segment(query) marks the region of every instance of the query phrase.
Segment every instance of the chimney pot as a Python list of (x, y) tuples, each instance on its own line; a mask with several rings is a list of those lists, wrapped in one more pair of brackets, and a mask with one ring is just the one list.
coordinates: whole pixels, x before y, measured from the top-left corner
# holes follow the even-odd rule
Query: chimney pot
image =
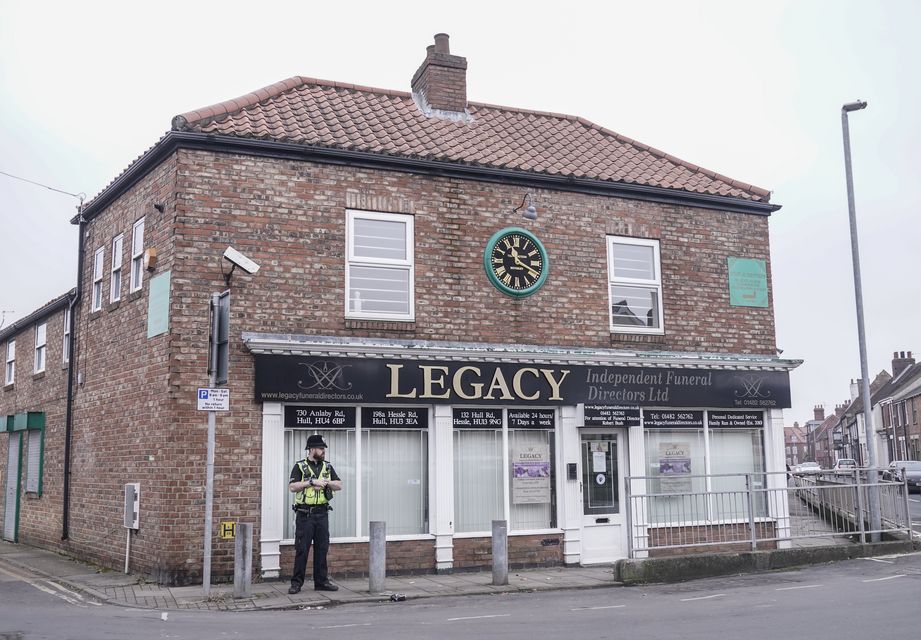
[(440, 53), (449, 54), (449, 35), (445, 33), (439, 33), (434, 35), (435, 42), (434, 49), (436, 53)]

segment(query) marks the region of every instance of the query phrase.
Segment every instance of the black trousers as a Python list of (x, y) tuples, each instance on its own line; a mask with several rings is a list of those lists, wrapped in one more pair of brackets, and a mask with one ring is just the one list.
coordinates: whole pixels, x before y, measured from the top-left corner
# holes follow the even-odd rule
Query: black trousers
[(327, 556), (329, 548), (329, 525), (328, 512), (310, 514), (302, 512), (296, 512), (295, 559), (291, 582), (292, 586), (301, 587), (304, 582), (308, 555), (312, 543), (314, 548), (313, 571), (313, 580), (315, 586), (326, 584), (328, 580)]

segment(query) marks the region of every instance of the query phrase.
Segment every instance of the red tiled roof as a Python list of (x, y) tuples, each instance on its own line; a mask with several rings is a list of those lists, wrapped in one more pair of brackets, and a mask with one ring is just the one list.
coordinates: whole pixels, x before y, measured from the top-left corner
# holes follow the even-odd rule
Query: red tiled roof
[(536, 173), (658, 187), (767, 203), (771, 192), (709, 171), (574, 116), (473, 103), (468, 103), (469, 118), (453, 119), (427, 116), (417, 107), (410, 93), (371, 88), (297, 76), (232, 100), (182, 114), (173, 119), (173, 130), (270, 140), (411, 158), (417, 158)]

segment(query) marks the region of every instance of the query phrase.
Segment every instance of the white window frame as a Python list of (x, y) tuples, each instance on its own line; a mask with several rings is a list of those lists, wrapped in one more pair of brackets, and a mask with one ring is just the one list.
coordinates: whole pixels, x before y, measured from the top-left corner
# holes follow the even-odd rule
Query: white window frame
[[(659, 240), (617, 236), (606, 236), (607, 246), (608, 280), (607, 284), (608, 294), (608, 309), (609, 325), (611, 333), (636, 333), (660, 335), (664, 335), (664, 305)], [(611, 295), (612, 285), (639, 286), (655, 288), (658, 292), (658, 327), (615, 325), (613, 321), (613, 299)], [(653, 247), (655, 278), (653, 279), (614, 277), (614, 244), (622, 244), (649, 247)]]
[(122, 277), (123, 239), (123, 235), (119, 234), (113, 238), (111, 249), (110, 288), (110, 302), (116, 302), (121, 299)]
[(131, 248), (132, 254), (129, 292), (134, 292), (141, 289), (143, 282), (143, 262), (144, 244), (145, 218), (142, 217), (133, 224), (132, 231), (132, 244)]
[(64, 310), (63, 316), (62, 361), (65, 365), (69, 363), (70, 349), (70, 316), (71, 310), (69, 304)]
[[(347, 210), (346, 239), (347, 246), (346, 259), (344, 302), (345, 306), (345, 317), (352, 319), (368, 319), (402, 321), (414, 321), (414, 216), (407, 214), (397, 214), (351, 210)], [(407, 271), (409, 285), (408, 298), (409, 314), (395, 314), (355, 311), (350, 311), (350, 272), (352, 267), (390, 267)], [(357, 219), (376, 220), (401, 223), (405, 225), (406, 259), (400, 260), (379, 258), (355, 257), (354, 252), (354, 221)]]
[(47, 357), (47, 322), (43, 322), (35, 326), (34, 335), (35, 348), (34, 357), (34, 373), (41, 373), (45, 371)]
[(11, 340), (7, 343), (6, 354), (5, 373), (4, 377), (5, 381), (5, 385), (9, 385), (15, 383), (15, 358), (16, 340)]
[(102, 284), (103, 274), (104, 252), (104, 247), (99, 247), (94, 254), (93, 271), (92, 300), (91, 309), (92, 313), (101, 310), (102, 306)]

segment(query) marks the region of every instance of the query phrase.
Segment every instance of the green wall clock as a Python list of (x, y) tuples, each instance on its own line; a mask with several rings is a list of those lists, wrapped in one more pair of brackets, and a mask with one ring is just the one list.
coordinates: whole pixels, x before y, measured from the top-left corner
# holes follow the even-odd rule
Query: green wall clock
[(510, 296), (521, 298), (531, 295), (538, 291), (547, 279), (549, 271), (549, 264), (547, 252), (540, 240), (532, 233), (524, 229), (516, 227), (509, 227), (497, 231), (487, 242), (484, 253), (484, 267), (491, 283), (500, 291)]

